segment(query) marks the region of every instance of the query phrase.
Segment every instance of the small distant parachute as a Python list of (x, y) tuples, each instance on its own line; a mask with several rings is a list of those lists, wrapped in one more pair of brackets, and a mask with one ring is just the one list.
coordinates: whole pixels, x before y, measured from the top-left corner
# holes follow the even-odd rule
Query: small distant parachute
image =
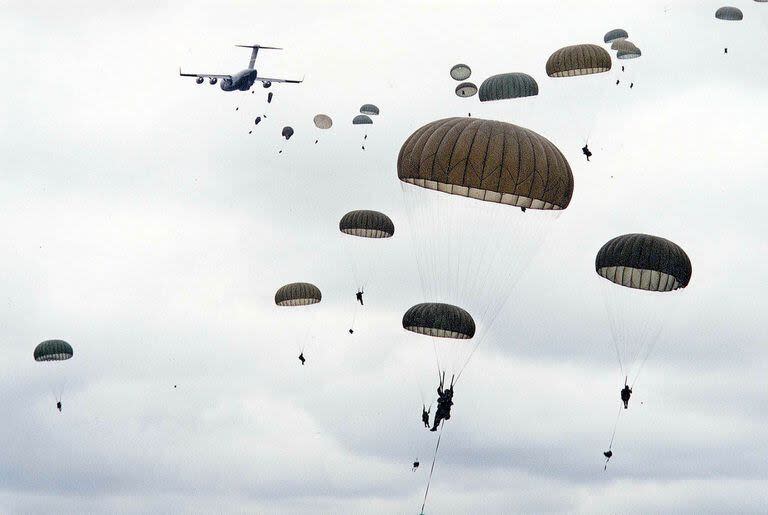
[(70, 344), (62, 340), (46, 340), (36, 346), (34, 350), (34, 359), (39, 362), (48, 361), (60, 361), (67, 360), (73, 357), (73, 350)]
[(254, 124), (257, 125), (262, 121), (262, 118), (259, 116), (257, 116), (254, 121)]
[(375, 115), (379, 115), (380, 113), (379, 108), (376, 106), (372, 104), (365, 104), (360, 108), (359, 112), (364, 115), (374, 116)]
[(484, 80), (480, 87), (479, 94), (479, 98), (481, 102), (532, 96), (538, 95), (538, 85), (534, 78), (524, 73), (515, 72), (495, 75)]
[(667, 239), (644, 234), (628, 234), (611, 239), (598, 252), (595, 262), (596, 273), (616, 284), (630, 288), (659, 292), (666, 292), (686, 287), (690, 280), (692, 273), (691, 261), (682, 248)]
[(635, 47), (634, 49), (622, 50), (617, 51), (617, 59), (634, 59), (639, 57), (643, 54), (639, 48)]
[(322, 300), (322, 295), (318, 287), (310, 283), (298, 282), (285, 285), (279, 288), (275, 294), (275, 303), (279, 306), (304, 306), (318, 303)]
[(344, 233), (355, 236), (367, 238), (388, 238), (393, 236), (395, 229), (392, 220), (385, 214), (377, 211), (369, 210), (356, 210), (348, 213), (343, 216), (339, 223), (339, 230)]
[(562, 48), (554, 52), (547, 61), (546, 66), (547, 75), (551, 77), (571, 77), (606, 72), (611, 69), (611, 58), (607, 51), (601, 47), (593, 44), (580, 44)]
[(463, 82), (457, 86), (455, 90), (455, 94), (460, 97), (471, 97), (477, 94), (478, 90), (477, 86), (473, 83), (469, 82)]
[(471, 69), (468, 65), (464, 64), (457, 64), (452, 67), (450, 71), (450, 75), (454, 80), (459, 81), (463, 81), (467, 79), (471, 76)]
[(623, 29), (613, 29), (605, 34), (604, 39), (604, 43), (611, 43), (615, 41), (628, 38), (628, 33)]
[(463, 339), (471, 339), (475, 333), (475, 323), (473, 317), (465, 310), (455, 305), (440, 303), (421, 303), (412, 307), (403, 315), (402, 324), (403, 328), (409, 331), (425, 335), (442, 338)]
[(373, 123), (372, 119), (368, 116), (364, 114), (360, 114), (360, 115), (355, 116), (352, 121), (353, 125), (360, 125), (373, 124)]
[(743, 20), (743, 14), (741, 10), (735, 7), (729, 6), (726, 6), (718, 8), (714, 16), (718, 19), (726, 21), (739, 21)]
[(287, 140), (288, 140), (293, 136), (294, 132), (293, 128), (289, 126), (285, 126), (282, 130), (282, 136)]
[(628, 40), (617, 40), (612, 43), (611, 48), (612, 50), (621, 51), (625, 51), (632, 50), (637, 48), (635, 44)]
[(313, 119), (314, 124), (317, 128), (325, 130), (331, 128), (333, 123), (331, 118), (327, 115), (323, 114), (317, 114)]
[(273, 98), (273, 92), (269, 92), (267, 98), (267, 102), (270, 104)]

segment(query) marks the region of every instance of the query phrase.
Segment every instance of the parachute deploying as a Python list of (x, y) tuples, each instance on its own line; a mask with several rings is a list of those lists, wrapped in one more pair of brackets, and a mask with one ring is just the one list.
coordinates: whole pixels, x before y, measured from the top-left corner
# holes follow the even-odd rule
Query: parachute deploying
[(293, 136), (294, 132), (293, 128), (289, 126), (285, 126), (282, 130), (282, 136), (287, 140), (288, 140)]

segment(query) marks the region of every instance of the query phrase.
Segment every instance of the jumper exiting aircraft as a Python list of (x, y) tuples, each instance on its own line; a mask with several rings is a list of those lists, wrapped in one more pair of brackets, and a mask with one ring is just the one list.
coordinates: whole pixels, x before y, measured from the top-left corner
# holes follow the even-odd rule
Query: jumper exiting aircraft
[(259, 49), (272, 49), (281, 50), (281, 48), (256, 45), (236, 45), (234, 46), (245, 48), (251, 48), (252, 52), (248, 68), (233, 75), (221, 74), (194, 74), (184, 73), (179, 69), (180, 76), (189, 77), (196, 77), (197, 84), (202, 84), (207, 77), (211, 85), (216, 84), (220, 78), (221, 80), (220, 88), (225, 91), (249, 91), (256, 81), (261, 81), (264, 88), (269, 88), (273, 82), (278, 83), (300, 83), (304, 80), (292, 80), (275, 78), (259, 77), (257, 71), (254, 67), (255, 62)]

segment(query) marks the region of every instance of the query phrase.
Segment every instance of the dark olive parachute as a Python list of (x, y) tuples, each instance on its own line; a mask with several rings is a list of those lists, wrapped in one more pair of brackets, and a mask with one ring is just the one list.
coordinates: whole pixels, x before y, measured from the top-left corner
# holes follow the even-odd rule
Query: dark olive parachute
[(467, 79), (471, 76), (471, 69), (468, 65), (464, 64), (457, 64), (452, 67), (450, 71), (450, 75), (454, 80), (459, 81), (463, 81)]
[(472, 317), (466, 310), (453, 305), (441, 303), (421, 303), (410, 308), (404, 315), (402, 321), (403, 329), (417, 333), (437, 337), (459, 339), (469, 339), (473, 337), (475, 332), (475, 323)]
[(637, 48), (635, 44), (628, 40), (619, 40), (612, 43), (611, 48), (613, 50), (620, 51), (624, 51), (633, 50)]
[(73, 354), (73, 350), (70, 344), (62, 340), (46, 340), (36, 346), (34, 350), (34, 357), (35, 361), (60, 361), (72, 358)]
[(275, 295), (275, 303), (279, 306), (304, 306), (318, 303), (322, 300), (322, 295), (319, 289), (314, 284), (298, 282), (285, 285), (278, 289)]
[(533, 96), (538, 95), (539, 90), (538, 85), (534, 78), (524, 73), (515, 72), (495, 75), (484, 80), (480, 87), (479, 94), (479, 98), (481, 102), (515, 98)]
[(624, 39), (628, 38), (628, 33), (623, 29), (613, 29), (605, 34), (604, 39), (604, 43), (611, 43), (617, 40)]
[(726, 21), (741, 21), (743, 18), (743, 14), (741, 10), (735, 7), (727, 6), (718, 8), (714, 16), (718, 19)]
[(354, 126), (355, 125), (371, 124), (373, 123), (372, 119), (368, 116), (363, 114), (361, 114), (354, 117), (352, 122)]
[(622, 60), (639, 58), (642, 54), (641, 50), (638, 48), (627, 50), (619, 50), (617, 53), (617, 58)]
[(287, 141), (291, 138), (294, 133), (293, 127), (287, 126), (282, 129), (282, 135)]
[(692, 274), (691, 261), (683, 249), (676, 244), (663, 238), (644, 234), (628, 234), (611, 239), (601, 248), (596, 257), (595, 264), (596, 273), (616, 284), (631, 288), (652, 291), (665, 292), (687, 287)]
[(477, 94), (478, 90), (477, 86), (473, 83), (469, 82), (464, 82), (460, 84), (455, 88), (455, 94), (460, 97), (469, 97), (473, 96)]
[(610, 56), (606, 50), (599, 46), (591, 44), (580, 44), (562, 48), (554, 52), (547, 61), (546, 66), (547, 75), (551, 77), (571, 77), (606, 72), (611, 69), (611, 60)]
[(368, 238), (388, 238), (393, 236), (395, 228), (391, 219), (386, 215), (380, 212), (371, 210), (356, 210), (348, 213), (343, 216), (339, 223), (339, 228), (341, 232), (351, 235)]
[(365, 104), (360, 108), (359, 112), (364, 115), (379, 115), (379, 108), (376, 106), (372, 104)]
[(447, 118), (430, 123), (415, 131), (402, 145), (398, 159), (398, 176), (401, 181), (425, 188), (485, 201), (543, 210), (558, 210), (566, 208), (570, 202), (574, 185), (573, 175), (567, 160), (555, 145), (545, 138), (530, 130), (509, 123), (472, 118)]

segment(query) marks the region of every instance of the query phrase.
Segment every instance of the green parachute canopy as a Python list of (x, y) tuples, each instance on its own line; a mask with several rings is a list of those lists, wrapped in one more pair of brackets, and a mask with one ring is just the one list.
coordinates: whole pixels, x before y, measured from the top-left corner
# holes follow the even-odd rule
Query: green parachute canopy
[(692, 274), (691, 261), (683, 249), (676, 244), (664, 238), (643, 234), (627, 234), (612, 239), (601, 248), (596, 257), (595, 264), (596, 272), (602, 277), (616, 284), (630, 288), (660, 292), (665, 292), (687, 287)]
[(356, 210), (345, 214), (341, 219), (339, 223), (339, 230), (344, 233), (355, 236), (369, 238), (388, 238), (393, 236), (395, 229), (392, 220), (385, 214), (377, 211), (369, 210)]
[(480, 87), (479, 94), (479, 98), (481, 102), (525, 97), (538, 95), (539, 90), (538, 85), (534, 78), (524, 73), (514, 72), (495, 75), (484, 80)]
[(73, 357), (73, 350), (70, 344), (65, 341), (55, 339), (57, 340), (47, 340), (37, 345), (34, 351), (34, 357), (35, 361), (61, 361), (69, 359)]
[(570, 202), (573, 191), (573, 175), (567, 160), (555, 145), (535, 132), (509, 123), (473, 118), (448, 118), (429, 123), (416, 131), (402, 144), (398, 159), (398, 176), (401, 181), (424, 188), (484, 201), (542, 210), (564, 210)]
[(475, 323), (472, 317), (466, 310), (454, 305), (441, 303), (421, 303), (410, 308), (403, 316), (402, 325), (404, 329), (420, 334), (437, 337), (459, 339), (471, 339), (475, 333)]
[(562, 48), (554, 52), (547, 61), (546, 66), (547, 75), (551, 77), (571, 77), (606, 72), (611, 69), (611, 58), (607, 51), (598, 45), (590, 44), (580, 44)]
[(611, 43), (617, 40), (624, 39), (628, 38), (628, 33), (623, 29), (613, 29), (605, 34), (604, 39), (604, 43)]
[(279, 288), (275, 294), (275, 303), (279, 306), (304, 306), (318, 303), (322, 300), (322, 295), (318, 287), (310, 283), (298, 282), (285, 285)]
[(364, 115), (379, 115), (379, 109), (376, 105), (370, 104), (365, 104), (360, 108), (359, 112)]
[(741, 21), (743, 18), (743, 14), (741, 10), (735, 7), (729, 6), (726, 6), (718, 8), (714, 16), (718, 19), (726, 21)]

